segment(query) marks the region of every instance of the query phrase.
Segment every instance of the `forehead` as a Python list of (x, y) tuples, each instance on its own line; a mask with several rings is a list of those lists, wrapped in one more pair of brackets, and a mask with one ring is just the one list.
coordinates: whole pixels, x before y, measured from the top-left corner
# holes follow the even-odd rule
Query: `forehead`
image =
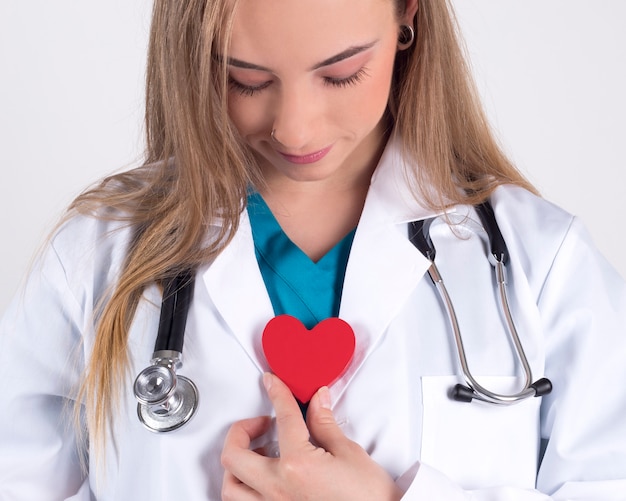
[(272, 66), (275, 62), (288, 60), (305, 62), (312, 64), (348, 47), (360, 44), (364, 44), (383, 37), (391, 30), (395, 30), (394, 0), (239, 0), (235, 11), (230, 50), (230, 56), (254, 62)]

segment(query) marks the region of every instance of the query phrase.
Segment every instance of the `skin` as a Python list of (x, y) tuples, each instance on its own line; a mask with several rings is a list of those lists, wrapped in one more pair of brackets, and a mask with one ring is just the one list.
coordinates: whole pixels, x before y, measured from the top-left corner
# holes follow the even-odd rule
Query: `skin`
[[(396, 51), (401, 24), (413, 25), (419, 0), (407, 0), (404, 16), (397, 18), (392, 0), (241, 0), (236, 11), (229, 57), (230, 90), (228, 111), (236, 128), (257, 157), (266, 183), (259, 190), (288, 237), (315, 262), (357, 225), (373, 172), (388, 136), (383, 117), (387, 105)], [(268, 432), (271, 421), (268, 415), (234, 422), (227, 435), (221, 457), (225, 471), (222, 495), (224, 500), (397, 500), (403, 496), (391, 477), (357, 444), (346, 437), (333, 418), (328, 388), (321, 388), (310, 402), (306, 422), (290, 390), (276, 377), (266, 373), (263, 383), (275, 411), (280, 458), (266, 457), (261, 450), (250, 450), (250, 442)]]
[(249, 449), (251, 440), (265, 433), (269, 428), (271, 420), (267, 416), (243, 420), (232, 426), (228, 433), (222, 455), (222, 463), (225, 469), (222, 497), (224, 501), (272, 500), (309, 501), (347, 500), (372, 501), (399, 500), (403, 495), (389, 475), (356, 443), (346, 438), (334, 419), (330, 406), (329, 389), (321, 388), (311, 400), (305, 425), (300, 410), (289, 389), (275, 375), (265, 374), (263, 380), (269, 398), (275, 408), (280, 458), (269, 458)]
[[(229, 95), (229, 113), (232, 121), (245, 141), (256, 154), (266, 184), (259, 190), (289, 238), (315, 262), (357, 225), (371, 178), (387, 138), (387, 127), (382, 118), (387, 106), (400, 24), (411, 24), (418, 5), (412, 0), (403, 19), (396, 19), (394, 2), (387, 0), (241, 0), (236, 11), (229, 55), (231, 87)], [(291, 162), (285, 155), (300, 156), (313, 154), (328, 148), (328, 153), (318, 161), (304, 164)], [(278, 142), (270, 138), (273, 129)]]

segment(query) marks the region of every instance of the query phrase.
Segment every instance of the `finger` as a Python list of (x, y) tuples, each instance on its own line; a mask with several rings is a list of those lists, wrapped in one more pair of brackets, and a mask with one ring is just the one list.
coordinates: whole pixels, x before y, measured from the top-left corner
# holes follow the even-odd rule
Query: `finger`
[(346, 437), (341, 429), (337, 424), (331, 409), (330, 393), (327, 387), (321, 387), (311, 400), (307, 414), (307, 425), (312, 437), (316, 443), (327, 451), (336, 456), (340, 455), (346, 448), (351, 446), (354, 443)]
[(286, 454), (293, 450), (301, 448), (303, 444), (309, 444), (309, 432), (303, 419), (302, 414), (297, 402), (288, 387), (277, 377), (267, 372), (263, 377), (263, 382), (271, 402), (275, 410), (276, 417), (277, 435), (280, 450), (282, 455)]
[(257, 491), (262, 484), (264, 474), (270, 466), (266, 462), (270, 460), (248, 449), (251, 441), (267, 431), (270, 421), (269, 417), (254, 418), (238, 421), (232, 425), (227, 434), (222, 452), (221, 461), (226, 472), (230, 474), (244, 484)]
[(265, 492), (272, 478), (272, 464), (276, 459), (266, 457), (250, 450), (240, 450), (236, 453), (228, 453), (225, 457), (223, 453), (222, 461), (225, 470), (239, 480), (239, 481), (257, 492)]
[(224, 477), (221, 495), (222, 497), (222, 501), (258, 501), (262, 499), (261, 495), (250, 487), (243, 483), (230, 472), (226, 471)]
[(247, 449), (249, 448), (251, 441), (267, 432), (271, 422), (270, 416), (262, 416), (260, 417), (252, 418), (239, 421), (233, 424), (227, 433), (224, 445), (224, 449), (231, 447)]

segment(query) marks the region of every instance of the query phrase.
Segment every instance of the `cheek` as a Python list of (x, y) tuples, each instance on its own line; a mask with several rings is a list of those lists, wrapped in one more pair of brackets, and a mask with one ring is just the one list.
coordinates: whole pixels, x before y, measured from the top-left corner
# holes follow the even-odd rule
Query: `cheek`
[(357, 127), (364, 129), (370, 129), (378, 123), (382, 117), (387, 107), (389, 97), (391, 78), (386, 68), (383, 71), (377, 72), (360, 84), (350, 98), (341, 100), (340, 105), (337, 109), (345, 117), (351, 117)]
[(373, 80), (370, 88), (367, 93), (369, 99), (366, 99), (366, 106), (363, 108), (367, 110), (369, 114), (376, 114), (380, 117), (384, 112), (388, 104), (391, 85), (391, 76), (386, 74), (383, 77)]
[(266, 127), (267, 113), (261, 100), (255, 99), (249, 99), (244, 96), (233, 95), (229, 99), (228, 108), (229, 112), (229, 116), (233, 124), (241, 136), (245, 138), (256, 133), (264, 131)]

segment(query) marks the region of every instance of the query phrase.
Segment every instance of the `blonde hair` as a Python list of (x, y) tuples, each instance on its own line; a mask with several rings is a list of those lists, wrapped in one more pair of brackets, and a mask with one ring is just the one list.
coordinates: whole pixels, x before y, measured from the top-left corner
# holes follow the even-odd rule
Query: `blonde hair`
[[(228, 243), (236, 231), (248, 187), (262, 182), (258, 169), (229, 120), (227, 110), (228, 78), (222, 56), (226, 56), (236, 0), (155, 0), (148, 58), (146, 108), (147, 144), (146, 163), (141, 167), (106, 179), (74, 200), (70, 212), (90, 213), (96, 217), (126, 220), (135, 230), (120, 278), (98, 313), (96, 339), (79, 396), (86, 401), (87, 423), (96, 450), (100, 450), (126, 378), (128, 365), (127, 344), (129, 328), (144, 287), (213, 259)], [(408, 173), (415, 192), (434, 208), (453, 203), (476, 203), (484, 201), (498, 184), (511, 183), (533, 188), (510, 163), (495, 142), (477, 97), (457, 36), (455, 20), (448, 0), (420, 0), (414, 47), (398, 53), (390, 102), (390, 113), (410, 164), (421, 166)], [(208, 226), (219, 218), (218, 233), (207, 243)]]

